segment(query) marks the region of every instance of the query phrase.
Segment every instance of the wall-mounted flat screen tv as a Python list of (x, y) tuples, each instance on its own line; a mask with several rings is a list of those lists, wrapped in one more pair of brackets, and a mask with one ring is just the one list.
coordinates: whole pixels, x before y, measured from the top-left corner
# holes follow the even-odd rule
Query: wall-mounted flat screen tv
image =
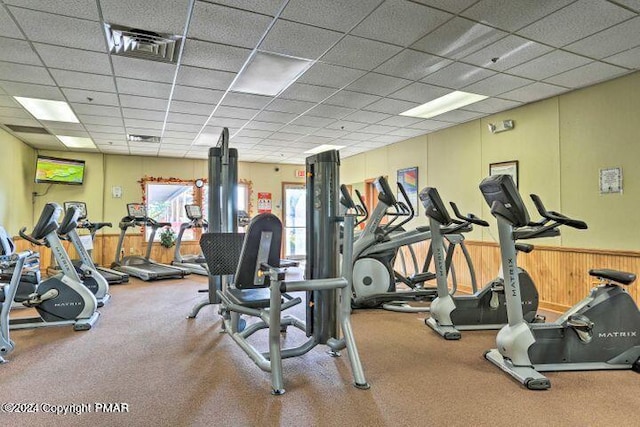
[(37, 159), (35, 183), (49, 183), (75, 185), (83, 185), (85, 169), (85, 161), (81, 160), (67, 159), (38, 155)]

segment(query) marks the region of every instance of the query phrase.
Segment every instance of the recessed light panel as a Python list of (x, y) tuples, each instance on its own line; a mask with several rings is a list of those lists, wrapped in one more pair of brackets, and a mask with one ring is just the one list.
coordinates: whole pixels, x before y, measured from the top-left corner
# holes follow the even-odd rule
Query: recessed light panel
[(71, 148), (95, 148), (95, 144), (93, 143), (92, 139), (84, 137), (65, 136), (55, 135), (66, 147)]
[(66, 102), (33, 98), (19, 97), (14, 97), (17, 101), (35, 117), (39, 120), (43, 120), (74, 123), (79, 123), (78, 119), (70, 107)]
[(307, 59), (299, 58), (261, 51), (257, 51), (250, 61), (231, 87), (232, 91), (270, 96), (274, 96), (281, 92), (294, 82), (312, 65), (314, 61)]
[(455, 91), (424, 104), (401, 113), (400, 115), (412, 117), (425, 118), (425, 119), (434, 117), (445, 113), (483, 100), (488, 98), (488, 96), (459, 91)]

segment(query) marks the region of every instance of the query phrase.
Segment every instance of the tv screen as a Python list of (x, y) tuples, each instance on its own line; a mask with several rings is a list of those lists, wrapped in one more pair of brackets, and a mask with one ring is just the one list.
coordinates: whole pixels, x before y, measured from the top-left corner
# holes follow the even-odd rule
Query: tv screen
[(78, 160), (58, 158), (38, 155), (37, 159), (35, 183), (51, 183), (77, 185), (83, 184), (85, 168), (85, 160)]

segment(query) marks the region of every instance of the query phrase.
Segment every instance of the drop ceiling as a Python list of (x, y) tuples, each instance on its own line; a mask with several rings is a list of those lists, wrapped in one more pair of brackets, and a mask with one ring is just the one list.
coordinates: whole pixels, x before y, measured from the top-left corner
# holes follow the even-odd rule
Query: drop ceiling
[[(640, 68), (640, 0), (564, 0), (542, 1), (520, 0), (317, 0), (190, 0), (56, 0), (0, 0), (0, 126), (37, 149), (67, 150), (54, 136), (14, 132), (2, 125), (46, 127), (52, 134), (89, 137), (96, 143), (95, 152), (170, 157), (205, 158), (209, 146), (215, 145), (222, 127), (230, 128), (231, 146), (238, 148), (241, 161), (303, 164), (306, 151), (322, 144), (342, 145), (341, 156), (346, 157), (630, 73)], [(273, 97), (229, 91), (230, 86), (256, 50), (310, 59), (314, 64), (292, 85)], [(186, 37), (178, 64), (172, 64), (109, 54), (103, 23)], [(403, 117), (399, 113), (456, 90), (486, 95), (488, 99), (427, 120)], [(77, 124), (38, 121), (13, 100), (15, 96), (67, 101), (81, 122)], [(161, 143), (127, 142), (126, 134), (161, 136)]]

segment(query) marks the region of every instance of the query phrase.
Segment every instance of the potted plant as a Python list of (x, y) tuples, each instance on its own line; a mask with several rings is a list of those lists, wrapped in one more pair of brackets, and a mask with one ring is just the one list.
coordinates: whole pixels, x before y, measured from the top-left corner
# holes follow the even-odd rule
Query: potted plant
[(172, 248), (175, 244), (176, 238), (176, 234), (173, 229), (166, 227), (160, 234), (160, 243), (163, 247), (168, 248)]

